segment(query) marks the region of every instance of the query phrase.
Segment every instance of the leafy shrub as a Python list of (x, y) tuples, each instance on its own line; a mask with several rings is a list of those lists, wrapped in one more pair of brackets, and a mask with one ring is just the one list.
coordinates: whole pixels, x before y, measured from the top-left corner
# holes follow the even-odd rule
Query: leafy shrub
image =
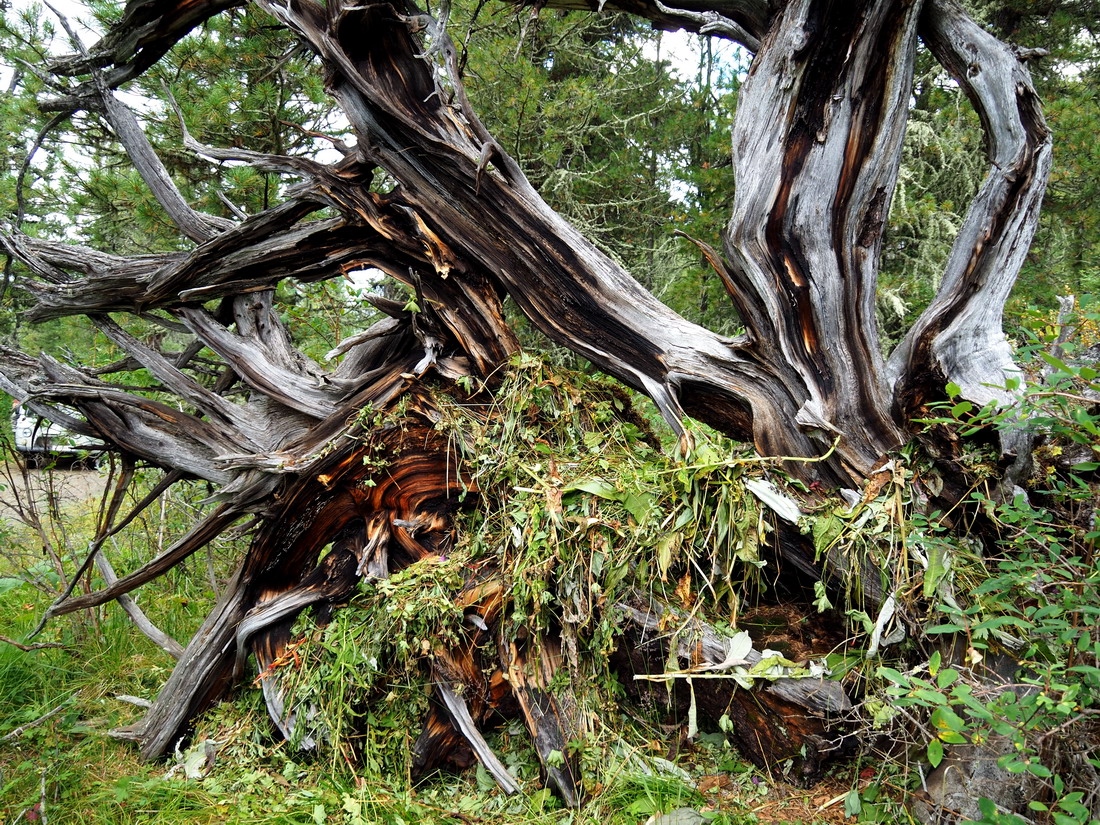
[[(935, 768), (956, 744), (996, 749), (998, 766), (1035, 789), (1027, 810), (1030, 819), (1064, 825), (1100, 822), (1100, 570), (1097, 471), (1100, 467), (1100, 388), (1097, 367), (1047, 350), (1058, 330), (1049, 330), (1029, 344), (1032, 378), (1011, 380), (1007, 389), (1019, 393), (1019, 406), (1005, 412), (992, 404), (980, 410), (957, 398), (959, 388), (947, 385), (950, 398), (927, 423), (954, 428), (963, 439), (1003, 429), (1025, 429), (1036, 438), (1038, 460), (1027, 492), (1005, 497), (979, 484), (961, 505), (994, 538), (983, 543), (960, 540), (945, 525), (960, 514), (912, 514), (906, 543), (912, 551), (941, 557), (942, 577), (925, 595), (933, 597), (934, 615), (923, 631), (934, 651), (923, 665), (905, 671), (884, 665), (877, 668), (886, 704), (879, 721), (896, 713), (922, 726), (924, 756)], [(1004, 811), (990, 799), (981, 800), (982, 823), (1024, 824), (1019, 812)]]

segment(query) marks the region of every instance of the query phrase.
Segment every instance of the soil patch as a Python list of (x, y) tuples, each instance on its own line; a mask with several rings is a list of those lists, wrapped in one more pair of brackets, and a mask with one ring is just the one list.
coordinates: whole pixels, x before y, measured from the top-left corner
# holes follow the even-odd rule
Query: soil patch
[(0, 466), (0, 518), (10, 523), (17, 524), (24, 522), (23, 514), (31, 512), (33, 507), (42, 516), (52, 513), (71, 513), (82, 505), (94, 506), (102, 496), (106, 482), (106, 474), (97, 470), (78, 467), (45, 469), (29, 468), (25, 470), (10, 461)]

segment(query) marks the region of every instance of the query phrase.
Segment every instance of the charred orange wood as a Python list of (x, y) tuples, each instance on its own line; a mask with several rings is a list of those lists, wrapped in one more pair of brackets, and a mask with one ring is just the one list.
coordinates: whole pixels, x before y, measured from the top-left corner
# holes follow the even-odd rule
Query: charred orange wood
[(584, 792), (579, 765), (569, 746), (580, 736), (582, 723), (578, 716), (578, 710), (570, 688), (564, 687), (552, 693), (549, 687), (556, 673), (562, 666), (561, 646), (558, 641), (547, 636), (529, 637), (518, 640), (501, 639), (501, 659), (539, 758), (545, 782), (571, 807), (578, 807), (584, 800)]
[(467, 740), (457, 729), (445, 706), (437, 696), (433, 696), (429, 711), (424, 720), (422, 730), (412, 748), (412, 768), (414, 779), (422, 779), (439, 770), (449, 770), (462, 771), (472, 766), (476, 762), (476, 757)]
[[(324, 557), (315, 569), (297, 586), (275, 597), (263, 602), (248, 613), (238, 626), (236, 633), (236, 669), (238, 674), (242, 672), (247, 654), (246, 643), (256, 634), (276, 624), (285, 629), (289, 638), (289, 628), (297, 614), (306, 607), (322, 602), (331, 604), (346, 601), (352, 594), (359, 578), (356, 571), (358, 560), (353, 552), (345, 546), (336, 548)], [(255, 650), (266, 670), (267, 660), (277, 658), (269, 653), (261, 657), (260, 650)], [(283, 644), (273, 645), (272, 635), (265, 635), (264, 646), (270, 646), (272, 651)]]
[[(345, 598), (357, 580), (364, 549), (369, 544), (365, 525), (384, 519), (397, 539), (389, 543), (388, 568), (392, 571), (449, 546), (452, 515), (466, 489), (441, 434), (426, 424), (411, 419), (401, 426), (371, 434), (369, 444), (352, 438), (318, 464), (316, 472), (293, 483), (283, 495), (279, 515), (266, 520), (255, 537), (245, 561), (210, 617), (192, 640), (178, 666), (152, 707), (140, 732), (145, 757), (159, 757), (183, 731), (190, 718), (220, 696), (234, 680), (234, 665), (238, 658), (238, 630), (250, 641), (262, 671), (285, 652), (294, 615), (309, 604), (332, 604)], [(272, 715), (286, 734), (292, 732), (292, 710), (285, 709), (276, 678), (262, 680)], [(318, 564), (318, 556), (332, 542), (334, 551)]]
[[(399, 456), (373, 478), (363, 450), (358, 449), (334, 460), (306, 484), (299, 485), (289, 498), (286, 512), (299, 512), (298, 518), (262, 530), (254, 545), (256, 565), (253, 571), (258, 603), (253, 616), (274, 619), (251, 642), (261, 671), (281, 655), (290, 638), (290, 627), (297, 612), (309, 601), (333, 603), (349, 596), (360, 576), (359, 570), (377, 559), (384, 543), (389, 570), (399, 569), (446, 548), (451, 540), (451, 515), (463, 490), (460, 473), (453, 464), (438, 432), (415, 423), (373, 437)], [(279, 720), (285, 735), (293, 726), (276, 687), (268, 687), (275, 677), (264, 680), (272, 717)], [(331, 554), (298, 584), (293, 579), (330, 540), (335, 543)], [(380, 527), (384, 526), (395, 541), (385, 541)], [(368, 522), (376, 526), (374, 539), (367, 535)]]

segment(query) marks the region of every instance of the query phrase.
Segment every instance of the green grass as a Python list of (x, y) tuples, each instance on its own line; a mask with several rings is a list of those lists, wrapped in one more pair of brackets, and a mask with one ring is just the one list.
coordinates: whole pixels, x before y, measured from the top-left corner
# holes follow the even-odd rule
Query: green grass
[[(193, 746), (163, 763), (142, 764), (134, 747), (107, 736), (107, 731), (135, 720), (142, 711), (115, 698), (118, 692), (151, 698), (170, 670), (171, 660), (133, 631), (119, 609), (107, 607), (95, 622), (89, 617), (55, 619), (35, 641), (65, 645), (26, 652), (0, 642), (0, 738), (60, 707), (55, 715), (0, 744), (0, 818), (3, 822), (32, 821), (44, 802), (49, 823), (196, 823), (303, 823), (440, 823), (501, 822), (543, 825), (562, 823), (636, 824), (657, 812), (712, 803), (694, 788), (697, 776), (736, 766), (747, 789), (752, 772), (721, 746), (704, 745), (680, 768), (660, 758), (658, 734), (625, 717), (610, 721), (618, 740), (601, 754), (604, 781), (581, 810), (567, 811), (540, 783), (533, 751), (520, 723), (506, 724), (491, 734), (490, 743), (522, 781), (524, 794), (505, 798), (482, 769), (438, 776), (418, 786), (410, 785), (407, 775), (382, 774), (363, 764), (335, 766), (328, 760), (299, 753), (274, 738), (257, 691), (244, 688), (233, 701), (219, 705), (199, 722)], [(49, 602), (49, 596), (23, 584), (0, 595), (0, 634), (21, 641)], [(727, 798), (719, 805), (712, 822), (748, 824), (757, 820), (747, 807)], [(212, 767), (197, 758), (202, 779), (188, 779), (184, 765), (202, 751), (204, 738), (218, 743)], [(377, 734), (407, 745), (418, 731), (397, 731), (381, 719)]]

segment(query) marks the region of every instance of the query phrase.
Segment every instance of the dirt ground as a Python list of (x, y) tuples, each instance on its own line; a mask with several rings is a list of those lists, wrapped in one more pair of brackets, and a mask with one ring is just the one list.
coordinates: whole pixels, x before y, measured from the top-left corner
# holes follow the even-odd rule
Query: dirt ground
[(44, 516), (51, 507), (64, 512), (70, 512), (84, 504), (95, 506), (102, 495), (107, 475), (95, 469), (86, 469), (78, 467), (56, 467), (51, 470), (28, 468), (24, 471), (18, 464), (10, 461), (0, 466), (0, 517), (10, 523), (19, 523), (23, 521), (20, 514), (28, 511), (32, 503)]

